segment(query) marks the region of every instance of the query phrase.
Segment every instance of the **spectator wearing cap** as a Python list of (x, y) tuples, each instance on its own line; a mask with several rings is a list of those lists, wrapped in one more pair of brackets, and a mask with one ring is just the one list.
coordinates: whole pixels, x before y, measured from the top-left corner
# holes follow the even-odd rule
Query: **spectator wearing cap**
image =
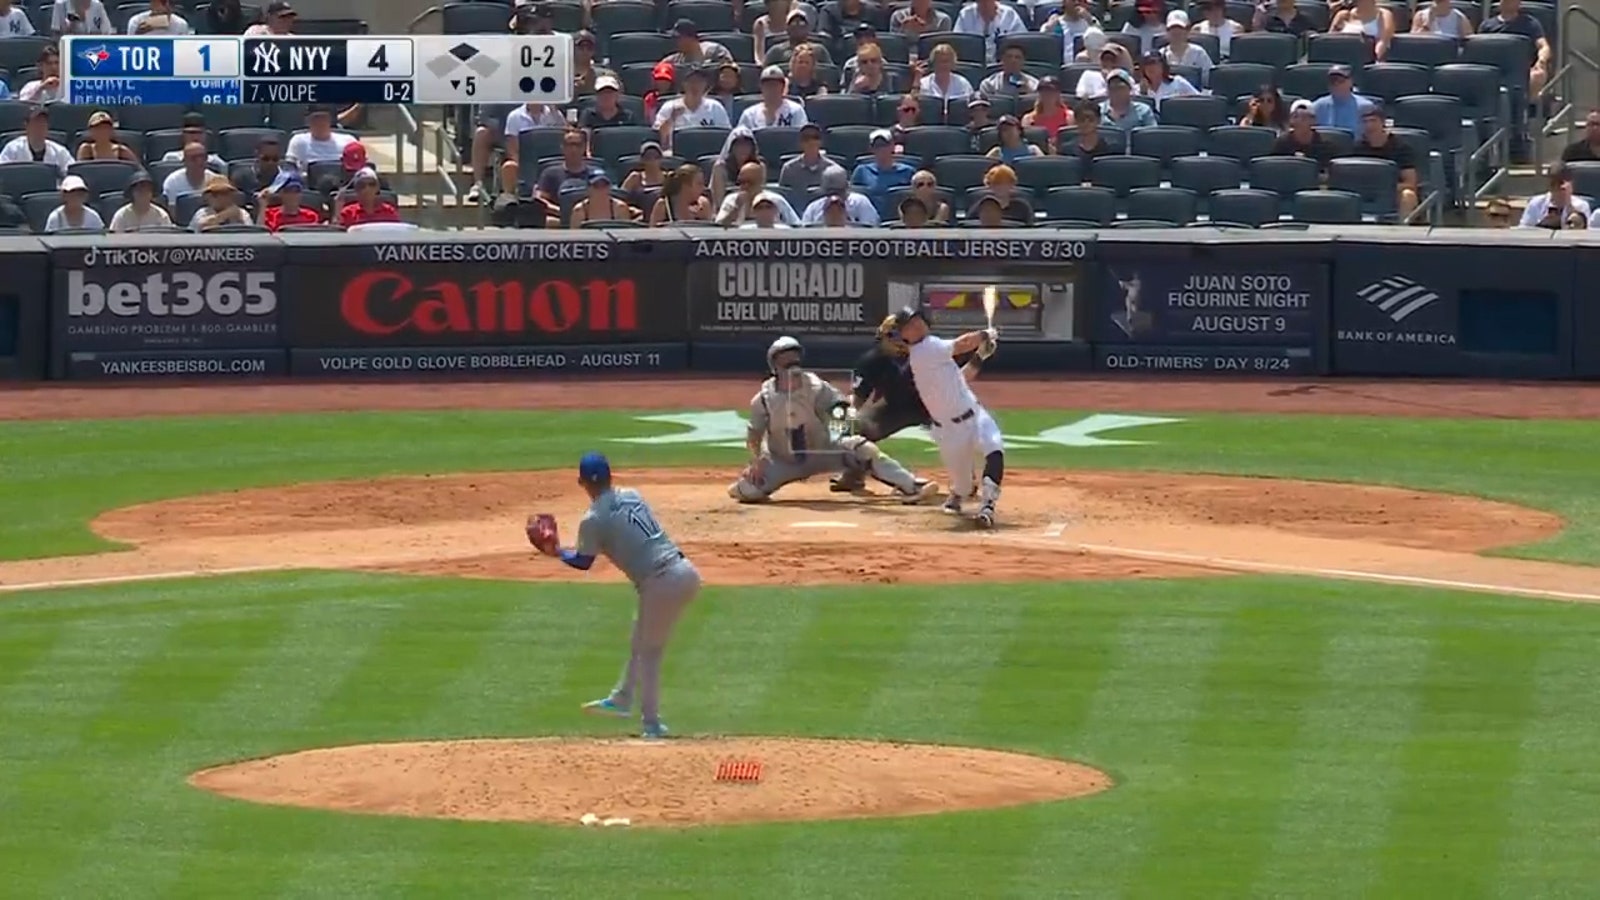
[(1074, 61), (1085, 34), (1091, 28), (1099, 29), (1099, 23), (1090, 12), (1084, 0), (1061, 0), (1059, 10), (1051, 14), (1040, 26), (1039, 32), (1056, 36), (1062, 40), (1063, 46), (1062, 64), (1067, 65)]
[(701, 40), (698, 27), (693, 20), (684, 18), (677, 20), (673, 30), (675, 41), (675, 52), (665, 57), (665, 61), (671, 62), (681, 75), (685, 67), (701, 67), (735, 60), (727, 48), (717, 42)]
[[(990, 168), (985, 174), (983, 195), (999, 201), (1003, 219), (1025, 225), (1032, 225), (1034, 213), (1029, 202), (1018, 193), (1018, 180), (1014, 168), (1003, 163)], [(979, 214), (978, 205), (983, 202), (981, 197), (968, 214), (976, 219)]]
[(852, 34), (856, 34), (859, 26), (864, 25), (871, 27), (874, 22), (881, 21), (879, 5), (869, 0), (831, 0), (821, 7), (821, 17), (820, 30), (825, 34), (841, 39)]
[(1524, 9), (1522, 0), (1501, 0), (1495, 15), (1485, 19), (1478, 31), (1483, 34), (1515, 34), (1527, 37), (1535, 49), (1529, 72), (1528, 97), (1538, 97), (1548, 80), (1552, 53), (1551, 44), (1539, 20)]
[(809, 3), (805, 2), (796, 3), (791, 0), (768, 0), (763, 9), (763, 13), (752, 24), (754, 58), (758, 60), (764, 59), (769, 48), (767, 43), (786, 31), (787, 16), (797, 10), (811, 22), (817, 22), (819, 15), (817, 9)]
[(29, 81), (17, 92), (16, 99), (30, 103), (49, 103), (61, 100), (64, 92), (60, 69), (60, 53), (53, 44), (44, 47), (40, 50), (37, 60), (37, 77)]
[[(966, 128), (973, 153), (981, 152), (985, 134), (989, 128), (994, 127), (996, 123), (992, 118), (992, 105), (988, 97), (981, 93), (975, 93), (967, 99), (968, 118)], [(899, 135), (896, 140), (901, 140)]]
[(508, 31), (515, 34), (547, 35), (555, 33), (554, 10), (545, 3), (536, 3), (529, 0), (518, 0), (517, 6), (508, 22)]
[(193, 216), (188, 226), (190, 230), (197, 232), (211, 231), (229, 225), (253, 225), (248, 214), (238, 202), (238, 193), (230, 181), (223, 175), (212, 173), (202, 191), (205, 203)]
[(114, 25), (102, 0), (54, 0), (51, 18), (51, 31), (58, 35), (112, 35), (116, 33)]
[(0, 149), (0, 164), (15, 162), (40, 162), (56, 166), (63, 177), (75, 159), (65, 147), (49, 138), (49, 112), (42, 106), (29, 110), (23, 134), (13, 139)]
[(684, 79), (684, 95), (666, 101), (657, 112), (654, 123), (664, 147), (671, 149), (672, 135), (678, 130), (691, 127), (709, 127), (729, 129), (731, 125), (727, 109), (721, 103), (707, 97), (708, 77), (705, 71), (699, 68), (690, 70)]
[(274, 136), (269, 135), (261, 138), (257, 143), (255, 157), (247, 167), (230, 167), (230, 178), (245, 198), (246, 205), (262, 209), (270, 198), (270, 190), (276, 186), (285, 171), (282, 167), (283, 153), (280, 141)]
[(934, 6), (932, 0), (911, 0), (909, 5), (895, 9), (890, 15), (889, 26), (892, 32), (906, 35), (913, 39), (919, 38), (924, 34), (954, 31), (954, 23), (950, 16)]
[(910, 195), (903, 198), (898, 205), (897, 209), (898, 221), (908, 228), (919, 228), (928, 227), (931, 223), (931, 213), (926, 204), (919, 196)]
[(1167, 44), (1158, 50), (1171, 66), (1184, 66), (1198, 69), (1202, 77), (1202, 84), (1208, 78), (1214, 62), (1209, 53), (1202, 47), (1190, 41), (1191, 28), (1188, 14), (1181, 10), (1175, 10), (1167, 15)]
[[(1244, 114), (1240, 117), (1238, 124), (1242, 126), (1270, 128), (1281, 135), (1289, 126), (1289, 111), (1279, 90), (1269, 84), (1261, 87), (1249, 100)], [(1306, 100), (1307, 110), (1311, 109), (1311, 102)]]
[(1092, 101), (1082, 103), (1075, 113), (1076, 138), (1064, 146), (1057, 145), (1057, 153), (1061, 155), (1074, 155), (1086, 160), (1112, 154), (1113, 149), (1101, 132), (1102, 115), (1100, 106)]
[(646, 118), (653, 122), (663, 100), (676, 92), (676, 73), (674, 65), (662, 60), (654, 66), (652, 72), (652, 86), (642, 97)]
[(784, 189), (803, 194), (820, 188), (823, 172), (840, 167), (823, 153), (823, 130), (814, 123), (809, 123), (801, 128), (799, 136), (800, 154), (784, 163), (780, 171), (778, 182)]
[(911, 195), (922, 202), (923, 206), (928, 210), (931, 220), (937, 224), (947, 224), (951, 218), (950, 204), (940, 195), (936, 176), (932, 171), (923, 170), (914, 174), (911, 184)]
[(215, 174), (209, 167), (207, 161), (207, 152), (203, 144), (191, 143), (184, 147), (181, 167), (170, 173), (162, 183), (162, 193), (169, 207), (176, 207), (179, 198), (185, 195), (202, 192), (211, 174)]
[(114, 119), (110, 113), (104, 110), (96, 110), (88, 119), (86, 137), (77, 148), (76, 157), (79, 161), (108, 160), (118, 160), (132, 162), (139, 162), (139, 156), (132, 149), (116, 140)]
[(264, 205), (260, 215), (260, 224), (274, 234), (289, 225), (313, 225), (322, 223), (321, 215), (317, 210), (303, 205), (305, 185), (299, 175), (290, 173), (272, 191), (272, 205)]
[[(586, 135), (580, 131), (573, 130), (566, 133), (563, 137), (560, 162), (552, 163), (539, 174), (536, 186), (537, 196), (545, 202), (553, 214), (559, 214), (561, 195), (570, 190), (582, 187), (586, 188), (592, 175), (601, 170), (588, 159), (588, 143)], [(518, 183), (518, 169), (506, 169), (503, 182), (508, 185)]]
[(922, 95), (942, 100), (963, 100), (976, 92), (970, 82), (955, 69), (958, 63), (957, 51), (950, 43), (940, 43), (933, 48), (930, 55), (931, 72), (920, 79), (918, 89)]
[(998, 122), (998, 143), (985, 154), (990, 158), (1010, 164), (1022, 159), (1043, 155), (1042, 149), (1026, 141), (1020, 121), (1012, 115), (1003, 115)]
[(149, 9), (133, 16), (129, 21), (126, 32), (130, 35), (155, 35), (178, 36), (192, 34), (192, 29), (186, 19), (175, 12), (173, 0), (149, 0)]
[[(1127, 50), (1119, 44), (1107, 41), (1104, 35), (1099, 34), (1099, 48), (1095, 51), (1098, 68), (1083, 72), (1079, 79), (1075, 92), (1080, 99), (1097, 101), (1105, 99), (1108, 92), (1108, 80), (1111, 74), (1120, 71), (1126, 72), (1132, 65)], [(1091, 32), (1091, 37), (1097, 36), (1095, 32)], [(1093, 41), (1086, 46), (1093, 46)]]
[(316, 107), (307, 112), (305, 120), (306, 129), (293, 134), (289, 140), (286, 152), (286, 159), (303, 171), (313, 163), (337, 161), (341, 159), (344, 147), (357, 139), (354, 135), (334, 130), (334, 112), (326, 107)]
[(1600, 110), (1591, 110), (1586, 116), (1583, 136), (1565, 147), (1560, 156), (1561, 162), (1600, 161)]
[(964, 5), (956, 17), (953, 28), (953, 32), (981, 36), (985, 42), (985, 65), (994, 65), (998, 58), (998, 42), (1003, 36), (1027, 32), (1027, 28), (1014, 8), (1000, 3), (996, 0), (975, 0)]
[(1355, 0), (1352, 4), (1340, 10), (1332, 20), (1329, 33), (1359, 34), (1366, 38), (1372, 46), (1375, 59), (1383, 62), (1386, 58), (1388, 49), (1396, 32), (1396, 22), (1392, 12), (1379, 4), (1378, 0)]
[(744, 93), (741, 88), (742, 80), (742, 72), (738, 62), (726, 61), (716, 66), (715, 73), (709, 95), (723, 103), (729, 103), (736, 97)]
[[(162, 158), (162, 162), (180, 162), (183, 158), (183, 148), (195, 142), (209, 147), (210, 139), (204, 115), (198, 112), (188, 112), (183, 115), (181, 127), (181, 142), (180, 149), (166, 152)], [(208, 152), (207, 164), (213, 171), (226, 172), (227, 164), (220, 156), (213, 152)]]
[(244, 33), (249, 25), (240, 0), (214, 0), (203, 9), (203, 33), (210, 35), (239, 35)]
[(1139, 42), (1138, 52), (1141, 57), (1156, 49), (1156, 41), (1166, 35), (1164, 15), (1164, 6), (1161, 0), (1136, 0), (1134, 16), (1122, 27), (1121, 33), (1131, 35), (1137, 38)]
[(829, 50), (812, 35), (811, 18), (798, 8), (791, 8), (785, 19), (785, 43), (770, 43), (762, 59), (765, 65), (786, 65), (794, 54), (805, 48), (811, 52), (815, 61), (830, 65), (833, 61)]
[(797, 224), (797, 219), (793, 209), (785, 198), (766, 189), (767, 171), (765, 165), (759, 161), (754, 160), (745, 163), (738, 171), (736, 189), (726, 194), (718, 207), (714, 222), (724, 225), (739, 225), (753, 217), (755, 200), (764, 195), (771, 195), (778, 205), (778, 217), (787, 224)]
[(899, 188), (909, 186), (916, 170), (908, 164), (897, 159), (894, 138), (889, 129), (878, 129), (870, 133), (869, 142), (872, 159), (857, 165), (849, 178), (851, 186), (861, 191), (875, 204), (882, 204), (891, 192)]
[(1033, 94), (1037, 92), (1038, 79), (1025, 71), (1026, 56), (1023, 46), (1013, 44), (1004, 48), (1000, 55), (1000, 69), (982, 80), (978, 87), (978, 92), (989, 97), (1014, 97)]
[(1158, 124), (1156, 114), (1150, 107), (1133, 99), (1133, 79), (1126, 71), (1118, 70), (1107, 76), (1107, 97), (1100, 105), (1103, 126), (1129, 132), (1137, 128)]
[(1072, 110), (1064, 103), (1059, 83), (1055, 77), (1051, 76), (1039, 80), (1033, 108), (1022, 116), (1021, 124), (1024, 129), (1037, 128), (1046, 131), (1048, 152), (1055, 154), (1061, 130), (1072, 125), (1074, 121)]
[(1335, 64), (1328, 72), (1329, 93), (1315, 100), (1313, 105), (1317, 126), (1324, 127), (1340, 128), (1354, 135), (1362, 132), (1362, 119), (1366, 112), (1375, 108), (1372, 101), (1355, 93), (1349, 67)]
[(1310, 101), (1298, 98), (1290, 105), (1287, 129), (1275, 141), (1271, 153), (1276, 156), (1296, 156), (1310, 159), (1317, 163), (1320, 173), (1325, 176), (1329, 166), (1337, 152), (1331, 140), (1316, 130), (1315, 115)]
[(1151, 100), (1158, 115), (1162, 104), (1165, 100), (1172, 97), (1197, 95), (1202, 93), (1184, 77), (1174, 74), (1166, 57), (1158, 51), (1147, 55), (1142, 58), (1138, 74), (1138, 94)]
[(1316, 24), (1299, 9), (1294, 0), (1275, 0), (1270, 4), (1263, 4), (1257, 7), (1253, 17), (1252, 26), (1253, 31), (1288, 34), (1298, 39), (1318, 30)]
[(622, 186), (623, 193), (633, 201), (643, 197), (647, 191), (663, 188), (668, 173), (664, 167), (664, 154), (658, 140), (645, 140), (640, 147), (637, 165), (625, 176)]
[(68, 175), (60, 183), (61, 204), (48, 215), (44, 228), (46, 233), (55, 233), (68, 230), (81, 230), (104, 231), (105, 225), (98, 212), (88, 205), (89, 189), (84, 180), (77, 175)]
[(761, 102), (748, 107), (741, 113), (738, 124), (753, 131), (774, 127), (783, 128), (799, 128), (809, 121), (804, 107), (801, 103), (786, 96), (787, 80), (782, 68), (773, 64), (762, 71), (760, 84)]
[(354, 201), (346, 204), (343, 193), (335, 197), (337, 223), (347, 229), (355, 225), (377, 222), (401, 222), (396, 206), (381, 198), (379, 178), (371, 169), (362, 169), (352, 182)]
[(1191, 28), (1192, 34), (1209, 35), (1217, 38), (1221, 60), (1227, 60), (1231, 53), (1231, 41), (1234, 35), (1243, 31), (1242, 27), (1227, 16), (1226, 0), (1200, 0), (1199, 5), (1203, 18)]
[(801, 216), (801, 221), (807, 225), (823, 224), (824, 215), (831, 201), (842, 206), (845, 220), (851, 225), (866, 226), (877, 226), (880, 222), (880, 217), (872, 202), (864, 195), (852, 190), (848, 178), (842, 169), (825, 171), (820, 186), (823, 196), (812, 201)]
[(610, 177), (602, 170), (591, 174), (585, 197), (577, 202), (572, 209), (569, 228), (580, 229), (587, 221), (636, 221), (639, 217), (639, 211), (613, 193)]
[(342, 181), (329, 184), (315, 184), (312, 188), (329, 193), (343, 188), (352, 183), (355, 175), (362, 170), (372, 171), (377, 175), (381, 189), (389, 189), (385, 178), (369, 160), (365, 145), (358, 140), (346, 146), (342, 154), (341, 163)]
[(602, 75), (595, 80), (595, 98), (592, 105), (584, 109), (579, 118), (579, 126), (590, 131), (601, 128), (638, 125), (640, 123), (631, 111), (620, 104), (621, 88), (620, 82), (614, 75)]
[(802, 98), (825, 95), (829, 93), (829, 87), (817, 77), (817, 49), (814, 45), (808, 44), (794, 49), (789, 58), (788, 81), (788, 91), (790, 96)]
[(171, 227), (172, 223), (167, 211), (154, 203), (156, 185), (150, 173), (141, 169), (131, 176), (124, 191), (125, 204), (118, 208), (112, 216), (109, 230), (114, 233), (124, 233)]
[(1362, 113), (1360, 138), (1355, 143), (1353, 156), (1390, 160), (1395, 163), (1399, 172), (1399, 182), (1397, 192), (1397, 206), (1400, 215), (1404, 220), (1419, 204), (1419, 181), (1416, 158), (1410, 147), (1390, 132), (1387, 126), (1383, 110), (1375, 104), (1370, 104)]
[(989, 193), (979, 195), (974, 201), (968, 213), (969, 219), (977, 222), (982, 226), (988, 228), (1001, 228), (1006, 226), (1005, 206), (999, 198)]
[(1472, 22), (1463, 12), (1453, 7), (1453, 0), (1433, 0), (1433, 2), (1418, 6), (1412, 20), (1411, 33), (1416, 34), (1430, 34), (1456, 40), (1463, 40), (1474, 33)]
[(1552, 168), (1548, 176), (1548, 192), (1530, 198), (1524, 210), (1518, 228), (1541, 228), (1551, 230), (1560, 230), (1570, 227), (1569, 223), (1575, 218), (1586, 220), (1593, 214), (1588, 201), (1574, 194), (1569, 170), (1563, 166), (1558, 165)]
[(874, 42), (859, 47), (856, 55), (849, 61), (856, 64), (854, 75), (846, 74), (847, 92), (868, 96), (897, 93), (901, 90), (892, 73), (886, 67), (881, 46)]
[(0, 40), (7, 39), (32, 36), (36, 33), (33, 25), (29, 19), (26, 11), (14, 5), (14, 0), (0, 0)]
[(262, 21), (244, 30), (244, 36), (259, 36), (288, 35), (293, 34), (297, 21), (297, 13), (287, 0), (273, 0), (264, 11)]
[(745, 229), (782, 229), (792, 227), (780, 219), (779, 196), (769, 191), (763, 191), (754, 198), (751, 205), (751, 218), (738, 227)]
[(618, 78), (614, 71), (595, 63), (596, 47), (596, 39), (593, 33), (586, 29), (578, 32), (574, 38), (574, 81), (575, 91), (580, 94), (591, 94), (598, 90), (598, 80), (603, 77)]

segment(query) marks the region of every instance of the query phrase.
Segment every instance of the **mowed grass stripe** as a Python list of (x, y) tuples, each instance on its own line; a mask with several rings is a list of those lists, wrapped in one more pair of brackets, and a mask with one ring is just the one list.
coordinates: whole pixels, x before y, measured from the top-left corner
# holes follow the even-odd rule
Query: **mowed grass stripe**
[(801, 645), (824, 609), (815, 594), (800, 590), (774, 590), (750, 587), (728, 587), (707, 589), (688, 614), (700, 626), (693, 640), (680, 633), (667, 650), (669, 665), (664, 683), (664, 713), (679, 713), (668, 718), (694, 730), (721, 733), (751, 733), (767, 718), (778, 719), (791, 698), (775, 696), (775, 689), (792, 666), (809, 667)]
[(1492, 888), (1510, 826), (1510, 795), (1526, 727), (1535, 706), (1534, 672), (1541, 648), (1538, 640), (1518, 628), (1515, 614), (1485, 610), (1483, 616), (1443, 616), (1420, 690), (1419, 707), (1400, 760), (1406, 777), (1392, 796), (1391, 819), (1373, 895), (1387, 897), (1443, 896), (1480, 897)]
[(1419, 685), (1431, 651), (1432, 621), (1423, 609), (1409, 612), (1394, 604), (1382, 629), (1373, 629), (1365, 611), (1347, 606), (1331, 613), (1337, 628), (1324, 654), (1316, 692), (1307, 699), (1301, 714), (1300, 737), (1266, 862), (1256, 880), (1253, 896), (1278, 900), (1335, 896), (1362, 896), (1375, 873), (1389, 814), (1389, 797), (1403, 779), (1401, 752), (1417, 709)]
[(0, 616), (0, 710), (4, 709), (7, 690), (13, 685), (27, 683), (35, 667), (48, 658), (67, 631), (67, 624), (61, 621), (26, 625), (18, 625)]

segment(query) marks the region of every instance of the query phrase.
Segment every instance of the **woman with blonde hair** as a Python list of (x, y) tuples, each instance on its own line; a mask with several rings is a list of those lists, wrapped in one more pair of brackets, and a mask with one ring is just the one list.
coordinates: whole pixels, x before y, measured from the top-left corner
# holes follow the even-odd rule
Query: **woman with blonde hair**
[(957, 100), (964, 99), (974, 93), (974, 88), (966, 78), (955, 71), (958, 61), (957, 53), (954, 47), (946, 42), (935, 46), (930, 53), (931, 72), (920, 79), (919, 90), (921, 94), (943, 100)]
[(788, 83), (788, 95), (802, 99), (813, 96), (825, 95), (829, 93), (827, 86), (818, 79), (816, 74), (817, 64), (816, 54), (809, 44), (795, 48), (790, 60)]
[(678, 221), (711, 221), (713, 212), (705, 193), (705, 181), (703, 172), (697, 164), (685, 163), (668, 174), (664, 180), (662, 194), (651, 211), (648, 225), (655, 226)]
[(926, 170), (920, 170), (913, 175), (910, 195), (920, 200), (929, 211), (931, 221), (942, 224), (948, 223), (952, 216), (950, 205), (939, 195), (937, 179), (933, 172)]

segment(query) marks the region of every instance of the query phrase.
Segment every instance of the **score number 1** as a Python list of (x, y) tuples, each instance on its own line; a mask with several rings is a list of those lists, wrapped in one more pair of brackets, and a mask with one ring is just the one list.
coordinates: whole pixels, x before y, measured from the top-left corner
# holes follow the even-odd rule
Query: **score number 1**
[(209, 78), (232, 79), (241, 77), (240, 44), (237, 40), (194, 38), (174, 38), (173, 76), (180, 78)]

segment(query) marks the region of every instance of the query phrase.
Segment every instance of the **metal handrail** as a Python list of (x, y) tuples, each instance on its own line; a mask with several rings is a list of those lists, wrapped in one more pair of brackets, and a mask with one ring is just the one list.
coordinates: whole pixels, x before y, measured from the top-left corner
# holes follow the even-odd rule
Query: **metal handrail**
[(1592, 25), (1596, 41), (1600, 43), (1600, 19), (1575, 4), (1563, 12), (1557, 40), (1556, 58), (1561, 65), (1550, 75), (1544, 88), (1535, 101), (1541, 101), (1548, 96), (1553, 96), (1559, 86), (1561, 103), (1535, 135), (1538, 163), (1542, 167), (1548, 155), (1546, 151), (1548, 138), (1570, 133), (1575, 123), (1576, 115), (1574, 80), (1581, 68), (1594, 76), (1597, 93), (1600, 93), (1600, 62), (1573, 47), (1570, 37), (1574, 20), (1581, 19)]
[[(1511, 94), (1505, 88), (1500, 87), (1496, 113), (1497, 128), (1481, 144), (1465, 157), (1461, 176), (1464, 196), (1472, 202), (1491, 195), (1509, 175), (1512, 128)], [(1493, 166), (1494, 172), (1480, 185), (1475, 184), (1478, 166), (1486, 162)]]

